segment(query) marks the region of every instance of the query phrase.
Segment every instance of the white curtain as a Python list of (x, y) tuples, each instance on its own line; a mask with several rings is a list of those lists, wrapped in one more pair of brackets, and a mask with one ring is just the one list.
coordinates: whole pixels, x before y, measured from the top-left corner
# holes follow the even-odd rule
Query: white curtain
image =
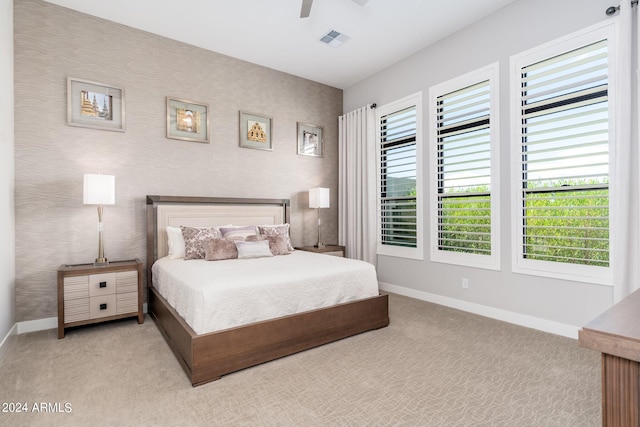
[(616, 123), (615, 132), (616, 143), (612, 158), (613, 167), (610, 222), (613, 226), (611, 261), (614, 289), (614, 303), (618, 302), (635, 290), (639, 288), (640, 273), (639, 275), (640, 255), (638, 241), (640, 237), (640, 230), (638, 224), (638, 202), (640, 197), (638, 167), (638, 110), (637, 105), (640, 86), (638, 82), (638, 49), (640, 45), (638, 38), (636, 8), (632, 7), (631, 0), (623, 0), (620, 5), (617, 76), (618, 89), (615, 110)]
[(339, 217), (338, 238), (340, 244), (346, 246), (346, 255), (351, 258), (362, 260), (376, 265), (376, 242), (377, 238), (376, 223), (376, 192), (375, 111), (368, 105), (345, 114), (339, 117), (339, 200), (338, 213)]

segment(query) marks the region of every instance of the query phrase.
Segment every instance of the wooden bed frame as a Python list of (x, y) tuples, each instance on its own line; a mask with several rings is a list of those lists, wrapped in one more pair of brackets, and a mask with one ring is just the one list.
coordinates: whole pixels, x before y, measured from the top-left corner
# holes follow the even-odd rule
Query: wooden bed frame
[(155, 261), (167, 254), (166, 226), (196, 226), (270, 224), (277, 224), (289, 221), (289, 199), (253, 199), (153, 196), (147, 196), (147, 252), (148, 310), (154, 321), (194, 386), (218, 379), (223, 375), (367, 331), (384, 327), (389, 324), (387, 295), (383, 295), (247, 325), (199, 335), (194, 332), (182, 318), (152, 286), (151, 267)]

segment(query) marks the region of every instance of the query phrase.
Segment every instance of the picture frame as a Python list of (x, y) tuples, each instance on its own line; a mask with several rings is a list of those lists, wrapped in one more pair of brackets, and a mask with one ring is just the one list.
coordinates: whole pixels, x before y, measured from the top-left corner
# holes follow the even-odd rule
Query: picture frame
[(323, 127), (317, 125), (298, 122), (297, 125), (297, 154), (302, 155), (316, 157), (324, 157)]
[(210, 122), (209, 105), (204, 103), (174, 98), (175, 97), (166, 97), (166, 103), (167, 113), (166, 124), (167, 128), (166, 135), (167, 139), (172, 139), (202, 143), (209, 143), (210, 139)]
[(107, 84), (71, 77), (67, 77), (67, 125), (72, 126), (121, 132), (125, 132), (125, 93), (124, 89)]
[(240, 111), (240, 117), (239, 121), (240, 127), (240, 134), (239, 143), (240, 147), (254, 149), (269, 151), (273, 151), (272, 134), (272, 118), (263, 115)]

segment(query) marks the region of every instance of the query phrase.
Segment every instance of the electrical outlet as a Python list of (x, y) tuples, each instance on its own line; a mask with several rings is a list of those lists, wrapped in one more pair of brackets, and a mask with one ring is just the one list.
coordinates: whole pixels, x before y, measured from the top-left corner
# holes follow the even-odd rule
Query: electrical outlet
[(466, 278), (462, 278), (462, 288), (464, 289), (468, 289), (469, 287), (469, 280)]

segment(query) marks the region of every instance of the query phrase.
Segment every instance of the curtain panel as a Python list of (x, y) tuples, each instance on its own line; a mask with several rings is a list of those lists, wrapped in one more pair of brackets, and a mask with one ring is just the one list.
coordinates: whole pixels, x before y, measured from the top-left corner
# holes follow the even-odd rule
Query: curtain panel
[(618, 302), (631, 293), (639, 288), (640, 273), (639, 275), (640, 255), (638, 241), (640, 237), (640, 231), (638, 219), (638, 208), (640, 196), (638, 169), (639, 165), (638, 156), (638, 101), (640, 94), (638, 80), (638, 55), (639, 43), (637, 27), (637, 13), (630, 0), (625, 0), (620, 3), (618, 52), (617, 71), (617, 83), (615, 113), (615, 148), (612, 154), (613, 173), (612, 177), (613, 189), (610, 202), (611, 206), (610, 222), (613, 226), (611, 260), (614, 290), (614, 303)]
[(376, 265), (377, 218), (376, 203), (376, 179), (375, 126), (375, 113), (369, 104), (339, 117), (339, 200), (338, 213), (339, 217), (338, 236), (339, 244), (344, 245), (346, 249), (346, 256)]

